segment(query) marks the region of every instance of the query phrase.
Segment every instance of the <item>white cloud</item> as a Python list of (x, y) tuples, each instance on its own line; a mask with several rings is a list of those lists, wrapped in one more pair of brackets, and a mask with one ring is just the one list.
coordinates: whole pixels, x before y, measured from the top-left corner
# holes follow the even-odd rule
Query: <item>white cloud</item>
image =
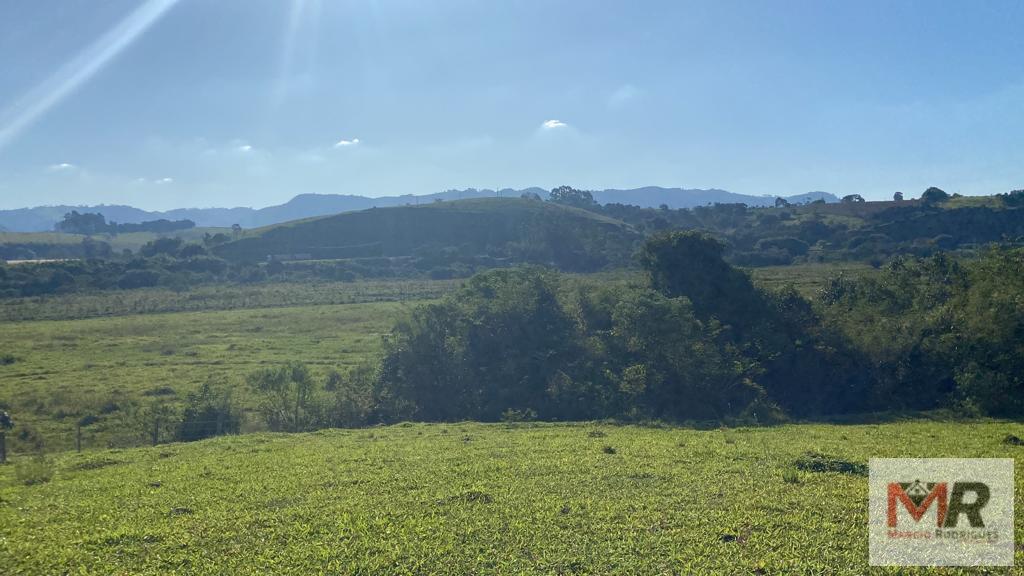
[(49, 170), (54, 172), (65, 171), (73, 170), (77, 168), (74, 164), (68, 163), (60, 163), (49, 166)]
[(339, 140), (334, 146), (335, 148), (348, 147), (357, 145), (361, 142), (358, 138), (354, 138), (350, 140), (343, 139)]
[(546, 120), (542, 125), (542, 128), (546, 130), (551, 130), (565, 128), (569, 125), (557, 119)]
[(248, 144), (243, 144), (238, 146), (237, 146), (236, 150), (239, 152), (243, 153), (247, 153), (252, 151), (254, 147)]
[(143, 177), (139, 177), (132, 180), (131, 183), (137, 185), (154, 184), (152, 185), (170, 184), (174, 182), (174, 179), (169, 177), (150, 179)]

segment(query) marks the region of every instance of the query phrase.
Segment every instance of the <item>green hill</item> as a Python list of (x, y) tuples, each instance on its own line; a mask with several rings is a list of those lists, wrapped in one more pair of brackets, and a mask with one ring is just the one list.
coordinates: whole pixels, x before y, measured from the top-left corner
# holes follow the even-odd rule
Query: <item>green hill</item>
[(586, 271), (627, 263), (641, 235), (623, 222), (587, 211), (534, 200), (502, 198), (490, 198), (448, 202), (437, 202), (426, 205), (378, 208), (295, 221), (253, 230), (241, 238), (218, 247), (215, 252), (220, 256), (233, 261), (298, 260), (416, 257), (441, 264), (459, 261), (486, 259), (509, 263), (524, 262), (553, 265), (566, 270)]

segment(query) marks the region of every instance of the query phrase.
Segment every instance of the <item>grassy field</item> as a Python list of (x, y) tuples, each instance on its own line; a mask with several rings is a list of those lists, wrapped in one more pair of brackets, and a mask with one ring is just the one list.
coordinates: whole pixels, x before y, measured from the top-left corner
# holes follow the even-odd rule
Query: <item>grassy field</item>
[(227, 284), (198, 286), (186, 291), (178, 291), (162, 288), (116, 290), (35, 297), (0, 299), (0, 321), (57, 320), (70, 320), (95, 317), (177, 312), (302, 306), (433, 299), (441, 296), (457, 288), (463, 280), (364, 280), (355, 282), (282, 282), (251, 284)]
[(257, 434), (146, 448), (60, 455), (51, 461), (52, 481), (30, 485), (23, 482), (31, 462), (25, 456), (0, 469), (0, 563), (5, 574), (610, 574), (819, 574), (914, 573), (906, 570), (870, 570), (867, 565), (866, 516), (867, 483), (865, 475), (797, 470), (793, 463), (810, 450), (859, 464), (874, 456), (1015, 457), (1023, 448), (1002, 444), (1005, 434), (1024, 436), (1024, 424), (995, 423), (916, 422), (875, 425), (793, 425), (775, 428), (702, 430), (611, 426), (596, 423), (519, 425), (417, 424), (294, 435)]
[(776, 290), (792, 285), (799, 293), (808, 298), (813, 299), (830, 278), (843, 274), (853, 276), (871, 273), (872, 269), (869, 265), (855, 262), (848, 263), (814, 264), (763, 267), (747, 269), (756, 284), (764, 288)]
[[(229, 228), (198, 227), (166, 233), (140, 232), (113, 234), (101, 234), (89, 236), (95, 240), (108, 243), (116, 253), (126, 249), (136, 251), (146, 243), (161, 237), (179, 237), (188, 242), (201, 242), (206, 233), (213, 235), (221, 233), (231, 236), (233, 231)], [(58, 232), (0, 232), (0, 245), (11, 244), (65, 244), (69, 245), (80, 244), (86, 236), (79, 234), (73, 234)]]
[[(336, 368), (342, 370), (368, 357), (380, 347), (380, 335), (390, 329), (395, 317), (411, 304), (399, 302), (372, 303), (140, 315), (67, 321), (8, 322), (0, 333), (0, 350), (13, 361), (9, 364), (0, 363), (0, 398), (19, 422), (34, 430), (45, 440), (47, 451), (73, 447), (75, 423), (86, 414), (100, 419), (85, 429), (86, 445), (130, 444), (139, 440), (126, 431), (126, 407), (133, 403), (148, 402), (158, 397), (176, 402), (209, 378), (222, 376), (238, 384), (246, 374), (262, 366), (281, 364), (293, 360), (307, 363), (320, 372)], [(16, 449), (20, 446), (17, 437), (12, 439)]]

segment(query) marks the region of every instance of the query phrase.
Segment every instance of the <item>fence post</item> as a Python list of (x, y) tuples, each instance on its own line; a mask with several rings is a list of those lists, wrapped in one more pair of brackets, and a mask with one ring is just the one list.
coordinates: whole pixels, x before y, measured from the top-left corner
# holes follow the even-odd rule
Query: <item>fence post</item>
[(80, 453), (81, 452), (82, 430), (80, 424), (76, 426), (76, 451)]
[(0, 464), (6, 463), (6, 434), (0, 429)]

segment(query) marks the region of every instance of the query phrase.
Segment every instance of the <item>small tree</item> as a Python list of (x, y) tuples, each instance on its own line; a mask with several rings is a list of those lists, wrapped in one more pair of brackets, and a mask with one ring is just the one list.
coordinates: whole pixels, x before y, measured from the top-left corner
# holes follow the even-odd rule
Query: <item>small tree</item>
[(845, 196), (841, 199), (842, 203), (862, 203), (866, 201), (861, 195), (857, 194), (852, 194)]
[(556, 188), (551, 191), (549, 198), (550, 202), (581, 208), (594, 208), (597, 204), (591, 192), (577, 189), (564, 185)]
[(370, 363), (365, 363), (358, 366), (345, 376), (333, 371), (328, 374), (324, 388), (333, 393), (333, 398), (328, 408), (330, 412), (328, 418), (330, 425), (340, 427), (355, 427), (364, 425), (368, 423), (374, 407), (374, 397), (375, 385), (378, 379), (378, 367)]
[(282, 367), (262, 369), (247, 376), (248, 384), (256, 391), (262, 395), (260, 409), (270, 429), (276, 431), (298, 432), (314, 429), (321, 421), (321, 411), (315, 382), (308, 368), (302, 363), (291, 363)]
[(786, 207), (790, 206), (790, 202), (784, 198), (780, 197), (777, 197), (774, 202), (774, 206), (778, 208), (779, 207)]
[(897, 202), (901, 202), (904, 200), (904, 196), (902, 192), (898, 191), (894, 193), (893, 200)]
[(929, 187), (922, 195), (921, 200), (926, 204), (934, 204), (942, 202), (949, 199), (949, 194), (942, 190), (936, 187)]
[(13, 421), (10, 416), (6, 411), (0, 411), (0, 464), (4, 464), (6, 461), (6, 432), (13, 428)]

